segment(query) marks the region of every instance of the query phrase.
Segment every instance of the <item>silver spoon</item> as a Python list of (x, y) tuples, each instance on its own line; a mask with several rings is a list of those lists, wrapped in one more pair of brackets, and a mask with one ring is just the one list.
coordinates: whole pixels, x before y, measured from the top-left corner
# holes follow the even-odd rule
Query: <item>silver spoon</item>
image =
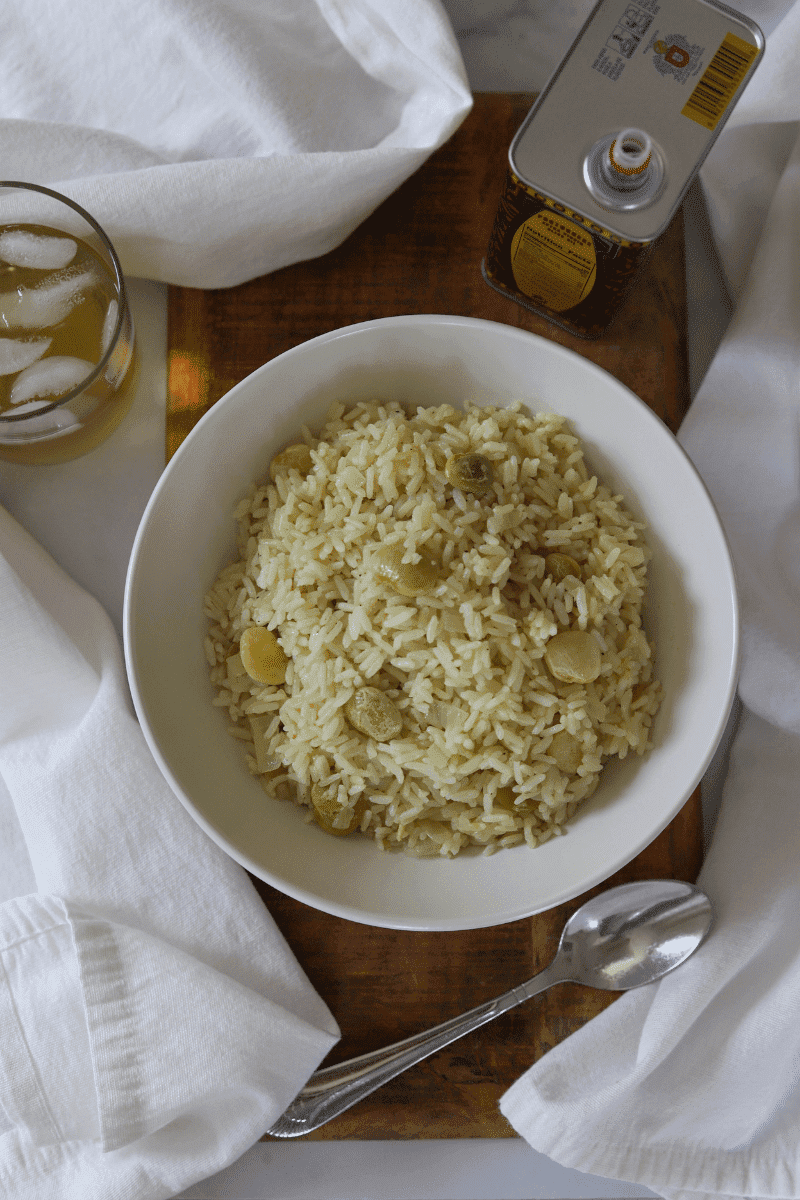
[(570, 981), (606, 990), (622, 992), (654, 981), (684, 962), (704, 940), (713, 922), (712, 906), (707, 896), (693, 885), (673, 880), (649, 880), (621, 885), (591, 898), (569, 919), (562, 933), (557, 953), (547, 968), (526, 982), (496, 998), (439, 1025), (374, 1052), (368, 1053), (317, 1071), (267, 1133), (282, 1138), (298, 1137), (313, 1131), (352, 1106), (404, 1070), (558, 982)]

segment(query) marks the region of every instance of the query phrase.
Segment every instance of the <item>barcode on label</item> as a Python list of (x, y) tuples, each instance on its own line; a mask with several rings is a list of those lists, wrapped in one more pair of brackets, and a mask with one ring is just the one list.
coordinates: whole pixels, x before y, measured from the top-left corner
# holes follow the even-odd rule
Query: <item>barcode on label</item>
[(733, 34), (728, 33), (683, 108), (681, 114), (710, 130), (714, 130), (738, 88), (747, 74), (751, 64), (758, 53), (758, 48)]

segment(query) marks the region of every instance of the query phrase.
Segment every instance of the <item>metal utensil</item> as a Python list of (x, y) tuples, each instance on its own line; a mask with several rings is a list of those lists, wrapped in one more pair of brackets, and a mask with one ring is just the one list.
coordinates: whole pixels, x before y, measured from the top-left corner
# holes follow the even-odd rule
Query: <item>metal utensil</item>
[(570, 981), (606, 990), (622, 992), (654, 981), (684, 962), (706, 938), (714, 918), (709, 898), (693, 885), (673, 880), (653, 880), (623, 884), (591, 898), (569, 919), (562, 933), (557, 952), (549, 966), (531, 979), (496, 998), (450, 1020), (384, 1048), (317, 1071), (268, 1132), (275, 1137), (296, 1137), (309, 1133), (341, 1113), (414, 1064), (558, 982)]

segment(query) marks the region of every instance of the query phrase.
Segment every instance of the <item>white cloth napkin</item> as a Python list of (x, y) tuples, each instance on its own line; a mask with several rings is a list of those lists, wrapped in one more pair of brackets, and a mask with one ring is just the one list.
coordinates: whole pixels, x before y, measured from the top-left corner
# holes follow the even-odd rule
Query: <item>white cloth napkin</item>
[(339, 1035), (334, 1020), (302, 972), (244, 872), (199, 830), (162, 779), (130, 710), (123, 664), (115, 633), (101, 606), (69, 579), (4, 510), (0, 509), (0, 774), (24, 837), (37, 891), (0, 904), (0, 1191), (15, 1200), (106, 1200), (114, 1197), (160, 1200), (226, 1166), (258, 1139), (318, 1065)]
[(0, 48), (0, 159), (4, 178), (49, 184), (81, 203), (100, 222), (115, 245), (126, 274), (194, 287), (211, 288), (232, 285), (335, 248), (453, 132), (470, 108), (471, 98), (455, 37), (437, 0), (225, 0), (24, 0), (4, 0)]
[[(732, 748), (719, 821), (698, 882), (714, 900), (718, 925), (689, 963), (659, 983), (626, 995), (537, 1063), (503, 1096), (501, 1108), (513, 1125), (534, 1147), (567, 1166), (644, 1185), (664, 1197), (800, 1197), (800, 820), (800, 265), (800, 91), (796, 82), (800, 48), (800, 5), (795, 4), (768, 38), (768, 54), (703, 171), (711, 221), (737, 310), (682, 428), (681, 438), (710, 488), (732, 545), (742, 603), (743, 659), (739, 693), (743, 710)], [(776, 6), (749, 4), (744, 10), (769, 29), (780, 11)]]

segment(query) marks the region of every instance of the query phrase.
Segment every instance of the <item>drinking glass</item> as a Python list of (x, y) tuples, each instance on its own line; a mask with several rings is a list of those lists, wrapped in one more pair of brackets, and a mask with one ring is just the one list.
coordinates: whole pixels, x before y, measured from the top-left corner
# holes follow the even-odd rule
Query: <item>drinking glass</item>
[(114, 247), (96, 220), (74, 201), (46, 187), (28, 182), (0, 181), (0, 458), (23, 463), (54, 463), (72, 459), (95, 448), (116, 428), (130, 407), (133, 398), (136, 367), (134, 330), (122, 271)]

